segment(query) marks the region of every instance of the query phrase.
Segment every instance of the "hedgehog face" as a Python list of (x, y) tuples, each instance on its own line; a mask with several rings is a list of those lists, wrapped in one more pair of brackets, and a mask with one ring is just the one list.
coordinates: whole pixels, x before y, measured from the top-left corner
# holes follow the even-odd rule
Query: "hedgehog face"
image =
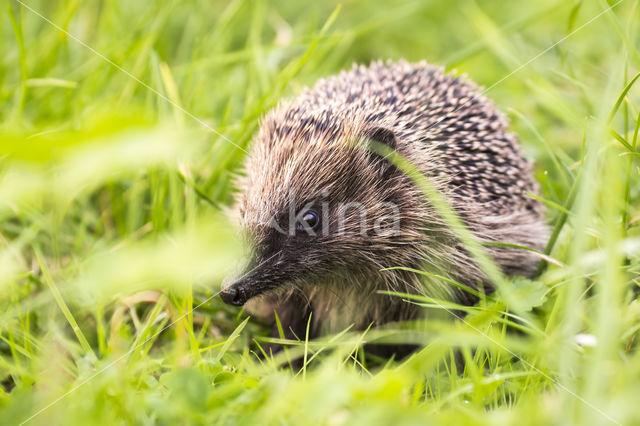
[[(357, 275), (365, 277), (378, 273), (379, 269), (395, 265), (398, 243), (404, 243), (398, 234), (408, 201), (398, 199), (398, 190), (405, 182), (404, 176), (383, 159), (362, 148), (334, 142), (313, 141), (287, 150), (288, 156), (281, 155), (286, 143), (281, 141), (278, 149), (265, 150), (265, 144), (254, 146), (254, 155), (249, 159), (248, 174), (240, 205), (242, 224), (252, 246), (252, 258), (244, 275), (225, 288), (221, 294), (224, 301), (236, 305), (241, 305), (254, 296), (288, 285), (305, 285)], [(390, 134), (376, 129), (365, 134), (370, 140), (371, 135), (389, 145)], [(251, 160), (260, 156), (260, 163)]]

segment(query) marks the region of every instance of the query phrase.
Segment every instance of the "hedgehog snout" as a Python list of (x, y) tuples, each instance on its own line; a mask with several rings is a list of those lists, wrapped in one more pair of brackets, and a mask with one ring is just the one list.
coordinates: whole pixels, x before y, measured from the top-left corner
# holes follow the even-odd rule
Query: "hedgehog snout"
[(257, 281), (251, 277), (243, 276), (224, 288), (220, 293), (221, 300), (227, 304), (238, 306), (242, 306), (250, 299), (268, 290), (268, 286), (265, 286), (263, 282)]
[(220, 293), (220, 297), (225, 303), (237, 306), (241, 306), (252, 298), (277, 288), (289, 281), (292, 277), (292, 273), (290, 269), (282, 266), (280, 262), (281, 252), (277, 251), (272, 255), (262, 261), (260, 257), (249, 263), (247, 270), (241, 276), (230, 280), (230, 284), (223, 284), (223, 289)]
[(239, 288), (234, 286), (229, 286), (221, 291), (220, 294), (221, 299), (227, 304), (238, 306), (242, 306), (246, 301), (246, 299)]

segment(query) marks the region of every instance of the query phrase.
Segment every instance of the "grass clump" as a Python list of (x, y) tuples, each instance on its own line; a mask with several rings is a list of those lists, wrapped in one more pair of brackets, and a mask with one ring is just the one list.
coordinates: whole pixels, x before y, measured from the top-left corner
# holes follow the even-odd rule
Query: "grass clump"
[[(404, 1), (390, 5), (376, 2), (316, 3), (230, 1), (106, 2), (4, 0), (0, 14), (0, 264), (0, 423), (5, 424), (115, 424), (384, 424), (447, 423), (466, 424), (632, 424), (640, 422), (636, 402), (640, 389), (640, 355), (636, 344), (640, 323), (640, 193), (638, 160), (640, 4), (635, 0), (583, 2), (428, 2)], [(270, 359), (258, 356), (266, 343), (267, 327), (215, 298), (222, 279), (242, 257), (242, 247), (223, 213), (233, 200), (233, 174), (238, 173), (261, 114), (303, 86), (358, 61), (401, 57), (443, 64), (491, 89), (486, 93), (506, 112), (527, 153), (534, 161), (553, 232), (535, 280), (507, 279), (496, 296), (485, 298), (475, 307), (461, 307), (443, 301), (412, 297), (412, 302), (444, 314), (443, 319), (420, 325), (344, 332), (317, 341), (287, 342), (287, 350)], [(363, 355), (362, 344), (373, 339), (419, 344), (424, 348), (407, 360), (373, 363)], [(300, 372), (279, 367), (299, 356), (308, 362)], [(465, 321), (451, 321), (450, 312), (466, 311)]]

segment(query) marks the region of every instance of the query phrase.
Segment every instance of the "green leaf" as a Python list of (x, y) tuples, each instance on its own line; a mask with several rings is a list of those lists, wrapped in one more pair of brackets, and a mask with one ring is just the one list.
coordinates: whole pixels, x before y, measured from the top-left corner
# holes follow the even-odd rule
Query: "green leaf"
[(540, 306), (544, 303), (547, 294), (551, 289), (539, 281), (534, 281), (523, 278), (513, 282), (511, 287), (506, 287), (500, 291), (502, 297), (506, 293), (508, 294), (508, 298), (504, 298), (510, 301), (509, 308), (513, 309), (519, 312), (526, 312), (530, 311), (534, 308)]

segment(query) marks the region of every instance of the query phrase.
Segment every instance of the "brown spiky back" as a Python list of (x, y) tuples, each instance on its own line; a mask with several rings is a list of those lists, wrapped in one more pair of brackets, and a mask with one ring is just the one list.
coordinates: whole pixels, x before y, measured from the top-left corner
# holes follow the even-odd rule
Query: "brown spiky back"
[[(531, 166), (524, 158), (515, 137), (507, 129), (507, 123), (504, 117), (487, 98), (480, 94), (476, 86), (463, 78), (445, 74), (442, 68), (430, 66), (424, 62), (412, 64), (402, 61), (395, 63), (376, 62), (367, 67), (361, 65), (334, 77), (319, 81), (312, 89), (305, 90), (289, 107), (285, 113), (278, 112), (271, 116), (276, 134), (302, 131), (296, 123), (303, 123), (317, 132), (329, 132), (331, 139), (340, 134), (342, 124), (357, 118), (363, 121), (361, 125), (384, 125), (393, 130), (405, 145), (417, 145), (404, 151), (418, 164), (425, 163), (449, 183), (454, 192), (463, 198), (485, 204), (486, 208), (495, 212), (519, 210), (523, 208), (537, 210), (540, 204), (526, 195), (527, 191), (536, 192), (536, 185), (531, 174)], [(313, 138), (314, 132), (304, 131), (305, 137)], [(428, 159), (420, 153), (428, 147)]]

